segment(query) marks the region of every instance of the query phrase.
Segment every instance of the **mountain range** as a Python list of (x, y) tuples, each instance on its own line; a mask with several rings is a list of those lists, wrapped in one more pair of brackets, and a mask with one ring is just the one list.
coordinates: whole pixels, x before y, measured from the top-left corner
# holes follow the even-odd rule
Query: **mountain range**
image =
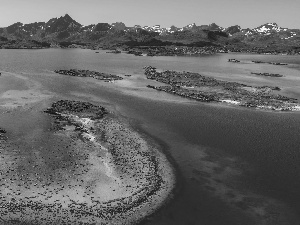
[(267, 23), (253, 29), (243, 29), (237, 25), (226, 28), (221, 27), (214, 23), (207, 25), (202, 25), (198, 26), (194, 23), (181, 28), (173, 26), (169, 28), (163, 28), (158, 25), (152, 26), (143, 26), (136, 25), (132, 27), (127, 27), (123, 22), (117, 22), (112, 24), (104, 23), (93, 24), (85, 26), (76, 21), (67, 14), (58, 18), (53, 18), (46, 22), (38, 22), (27, 24), (19, 22), (0, 29), (0, 46), (3, 48), (44, 47), (75, 44), (93, 46), (118, 46), (122, 45), (135, 46), (153, 46), (176, 45), (185, 45), (201, 47), (208, 46), (225, 47), (229, 49), (238, 51), (250, 49), (260, 49), (263, 51), (275, 51), (291, 53), (296, 53), (300, 52), (300, 29), (295, 29), (281, 28), (275, 23)]

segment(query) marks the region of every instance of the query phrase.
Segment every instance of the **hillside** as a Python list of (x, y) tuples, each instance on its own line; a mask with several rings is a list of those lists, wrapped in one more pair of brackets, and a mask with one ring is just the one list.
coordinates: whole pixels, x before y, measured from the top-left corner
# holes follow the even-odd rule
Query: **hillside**
[(223, 28), (214, 23), (207, 25), (202, 25), (198, 26), (194, 23), (181, 28), (174, 26), (167, 28), (161, 28), (158, 24), (152, 27), (146, 26), (142, 27), (138, 25), (131, 27), (127, 27), (123, 22), (117, 22), (112, 24), (104, 23), (93, 24), (85, 26), (76, 21), (67, 14), (58, 18), (53, 18), (46, 22), (38, 22), (27, 24), (19, 22), (0, 29), (0, 48), (41, 48), (53, 46), (60, 46), (64, 47), (71, 46), (83, 46), (92, 48), (105, 47), (109, 48), (126, 45), (130, 47), (137, 46), (167, 46), (172, 45), (181, 46), (185, 45), (197, 47), (213, 46), (222, 48), (223, 50), (265, 53), (275, 53), (298, 54), (300, 51), (300, 29), (295, 29), (281, 28), (275, 23), (267, 23), (253, 29), (243, 29), (237, 25), (231, 26), (227, 28)]

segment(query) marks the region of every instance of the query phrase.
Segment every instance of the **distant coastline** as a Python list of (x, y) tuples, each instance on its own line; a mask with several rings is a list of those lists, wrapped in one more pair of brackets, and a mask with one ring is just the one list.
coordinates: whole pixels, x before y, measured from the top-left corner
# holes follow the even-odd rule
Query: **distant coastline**
[(46, 22), (39, 22), (28, 24), (24, 24), (20, 22), (15, 23), (7, 27), (0, 28), (0, 48), (11, 49), (35, 49), (55, 47), (66, 48), (87, 48), (96, 50), (101, 48), (111, 50), (115, 53), (121, 50), (127, 49), (137, 55), (142, 51), (149, 56), (164, 55), (179, 55), (184, 54), (189, 55), (235, 52), (265, 54), (275, 54), (300, 55), (300, 29), (293, 29), (283, 28), (274, 23), (267, 23), (253, 29), (248, 28), (244, 29), (237, 25), (232, 26), (225, 28), (221, 27), (214, 23), (207, 25), (202, 25), (198, 26), (193, 23), (181, 28), (173, 26), (169, 28), (163, 28), (158, 25), (152, 27), (135, 25), (134, 27), (127, 27), (124, 23), (120, 22), (111, 24), (105, 23), (100, 23), (84, 26), (66, 14), (58, 18), (53, 18)]

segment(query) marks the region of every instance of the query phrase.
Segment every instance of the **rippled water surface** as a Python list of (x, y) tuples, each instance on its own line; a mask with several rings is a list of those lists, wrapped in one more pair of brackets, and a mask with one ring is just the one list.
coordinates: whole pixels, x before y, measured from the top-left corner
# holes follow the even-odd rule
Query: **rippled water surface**
[[(178, 172), (178, 185), (174, 199), (153, 217), (146, 220), (146, 224), (284, 224), (300, 224), (300, 113), (275, 113), (195, 102), (144, 88), (151, 81), (144, 80), (143, 67), (149, 65), (162, 69), (196, 72), (221, 79), (241, 82), (253, 85), (267, 85), (278, 86), (282, 88), (281, 94), (291, 96), (300, 99), (300, 56), (282, 56), (239, 54), (225, 54), (197, 57), (137, 57), (125, 54), (105, 54), (104, 50), (97, 54), (92, 50), (70, 49), (48, 49), (44, 50), (0, 50), (0, 71), (18, 74), (38, 82), (42, 88), (58, 96), (86, 99), (96, 102), (101, 102), (107, 106), (115, 109), (121, 115), (132, 119), (137, 128), (149, 135), (164, 147), (166, 153), (174, 164)], [(98, 81), (61, 76), (52, 72), (56, 69), (71, 69), (69, 68), (86, 69), (122, 75), (132, 73), (132, 77), (120, 82), (120, 86), (109, 83), (104, 85)], [(0, 80), (0, 94), (11, 89), (16, 90), (21, 89), (21, 84), (14, 82), (13, 76)], [(251, 75), (251, 72), (279, 73), (285, 76), (281, 78), (270, 78)], [(288, 63), (287, 67), (267, 64), (253, 64), (251, 60), (257, 60)], [(6, 123), (9, 118), (0, 115), (0, 126), (16, 126)], [(227, 63), (229, 58), (239, 59), (241, 63)]]

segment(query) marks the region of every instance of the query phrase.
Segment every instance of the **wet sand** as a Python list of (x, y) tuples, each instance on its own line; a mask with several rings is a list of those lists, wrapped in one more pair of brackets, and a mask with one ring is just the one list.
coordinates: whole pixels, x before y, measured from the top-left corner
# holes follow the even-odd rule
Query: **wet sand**
[(117, 118), (114, 114), (110, 113), (103, 118), (94, 118), (87, 115), (74, 112), (64, 112), (60, 115), (67, 123), (63, 123), (54, 116), (43, 112), (59, 97), (56, 93), (46, 92), (40, 84), (34, 81), (20, 78), (18, 74), (14, 78), (23, 80), (16, 90), (7, 90), (0, 95), (0, 125), (7, 130), (6, 139), (1, 140), (0, 152), (1, 156), (1, 173), (0, 180), (1, 198), (0, 202), (1, 206), (0, 224), (118, 224), (132, 224), (153, 213), (169, 199), (175, 183), (175, 179), (172, 167), (155, 142), (149, 138), (135, 131), (124, 118)]

